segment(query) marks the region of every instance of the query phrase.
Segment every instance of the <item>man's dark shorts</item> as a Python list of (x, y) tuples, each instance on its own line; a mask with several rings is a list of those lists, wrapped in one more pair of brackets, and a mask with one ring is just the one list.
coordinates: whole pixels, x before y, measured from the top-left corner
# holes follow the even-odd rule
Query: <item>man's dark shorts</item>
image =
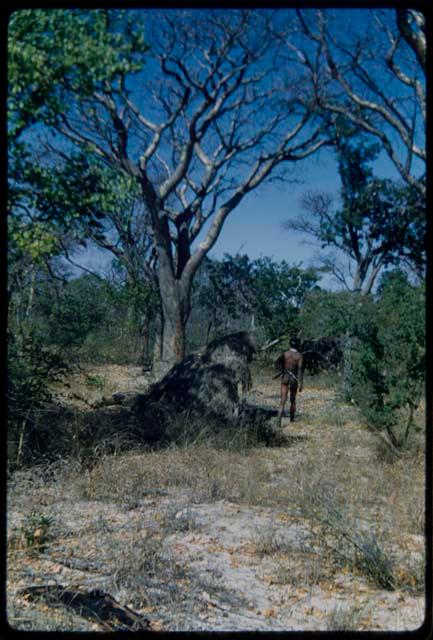
[(286, 385), (290, 385), (291, 388), (297, 388), (298, 384), (298, 382), (295, 376), (289, 372), (285, 371), (287, 372), (284, 372), (281, 380), (281, 383)]

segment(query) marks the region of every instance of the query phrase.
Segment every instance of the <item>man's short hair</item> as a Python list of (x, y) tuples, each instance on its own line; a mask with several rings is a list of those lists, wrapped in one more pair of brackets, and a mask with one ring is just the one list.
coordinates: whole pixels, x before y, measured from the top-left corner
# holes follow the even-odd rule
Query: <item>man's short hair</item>
[(299, 342), (298, 338), (294, 337), (290, 339), (290, 347), (295, 348), (297, 348), (299, 346)]

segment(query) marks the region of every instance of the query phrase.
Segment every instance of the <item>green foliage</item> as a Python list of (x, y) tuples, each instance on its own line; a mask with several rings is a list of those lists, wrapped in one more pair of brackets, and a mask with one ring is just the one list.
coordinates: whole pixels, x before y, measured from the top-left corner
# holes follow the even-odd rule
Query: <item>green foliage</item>
[(375, 296), (365, 296), (349, 292), (312, 291), (307, 294), (300, 315), (303, 338), (317, 339), (327, 335), (340, 339), (344, 350), (343, 382), (350, 398), (356, 401), (370, 426), (387, 432), (391, 443), (396, 447), (404, 446), (407, 442), (413, 425), (413, 414), (423, 394), (425, 374), (425, 300), (424, 287), (411, 285), (403, 272), (397, 270), (384, 273)]
[(59, 252), (58, 244), (54, 228), (49, 222), (31, 221), (25, 222), (18, 218), (11, 216), (8, 223), (8, 253), (10, 266), (15, 266), (24, 261), (36, 264), (43, 264), (45, 258), (51, 257)]
[(217, 326), (230, 319), (234, 320), (246, 315), (254, 314), (256, 322), (263, 330), (267, 338), (274, 338), (286, 333), (296, 333), (299, 329), (299, 312), (307, 292), (317, 287), (318, 275), (315, 269), (303, 269), (299, 266), (290, 266), (286, 261), (276, 262), (266, 256), (252, 261), (245, 255), (230, 256), (227, 253), (221, 261), (208, 261), (206, 265), (206, 273), (198, 284), (197, 304), (206, 310), (213, 323)]
[(154, 318), (160, 298), (159, 293), (154, 282), (141, 276), (132, 270), (127, 268), (124, 263), (119, 260), (114, 260), (112, 263), (114, 278), (107, 290), (107, 292), (113, 304), (122, 306), (133, 311), (133, 315), (130, 319), (138, 325), (143, 314), (148, 320)]
[(40, 292), (37, 305), (37, 310), (43, 323), (40, 329), (42, 339), (47, 343), (65, 349), (81, 345), (91, 331), (101, 324), (106, 315), (108, 304), (105, 292), (106, 286), (105, 282), (91, 275), (86, 275), (79, 278), (69, 281), (55, 295), (48, 282)]
[(206, 341), (209, 341), (212, 328), (221, 328), (225, 331), (227, 326), (250, 312), (250, 290), (251, 262), (247, 255), (240, 255), (230, 256), (226, 253), (222, 260), (213, 260), (206, 258), (194, 281), (193, 301), (198, 309), (203, 312), (207, 323), (207, 330)]
[(50, 399), (50, 394), (47, 388), (47, 382), (56, 381), (67, 369), (64, 361), (57, 353), (46, 348), (36, 339), (32, 336), (27, 337), (20, 346), (15, 337), (9, 333), (8, 338), (8, 397), (11, 403), (8, 408), (16, 411), (18, 416), (24, 415), (26, 408), (32, 406), (35, 400), (41, 402)]
[(67, 365), (58, 353), (45, 347), (38, 339), (30, 335), (23, 339), (18, 339), (9, 332), (8, 337), (8, 380), (7, 395), (8, 417), (8, 445), (11, 464), (31, 461), (33, 454), (33, 443), (37, 437), (37, 416), (44, 404), (51, 400), (50, 383), (58, 381), (67, 370)]
[(363, 300), (362, 297), (347, 291), (333, 291), (313, 290), (306, 293), (304, 303), (300, 311), (300, 325), (303, 339), (317, 339), (325, 336), (342, 337), (351, 332), (356, 317), (363, 305), (368, 304), (367, 299)]
[(48, 543), (53, 539), (52, 528), (55, 523), (54, 517), (43, 514), (33, 510), (28, 514), (23, 523), (22, 530), (25, 544), (31, 553), (42, 553), (45, 549)]
[(142, 331), (143, 316), (152, 311), (155, 298), (154, 291), (147, 289), (146, 283), (135, 283), (129, 284), (123, 280), (109, 279), (86, 274), (60, 284), (55, 285), (49, 279), (40, 282), (36, 292), (31, 326), (40, 341), (51, 348), (59, 351), (72, 362), (83, 361), (95, 363), (142, 364), (144, 355), (144, 342)]
[(143, 67), (143, 54), (148, 50), (143, 38), (143, 31), (140, 19), (136, 14), (120, 11), (69, 9), (23, 9), (12, 12), (8, 34), (8, 115), (9, 135), (14, 139), (28, 126), (38, 121), (51, 124), (57, 121), (66, 107), (70, 107), (70, 96), (75, 92), (82, 100), (97, 90), (104, 90), (106, 83), (115, 84), (121, 82), (126, 74), (138, 71)]
[(423, 287), (412, 286), (402, 272), (398, 271), (387, 274), (382, 280), (374, 310), (358, 318), (356, 332), (358, 339), (354, 346), (352, 363), (353, 371), (353, 387), (354, 397), (372, 427), (386, 430), (393, 445), (399, 447), (406, 445), (413, 425), (413, 414), (422, 396), (425, 377), (425, 300)]
[[(354, 268), (351, 289), (365, 294), (370, 293), (378, 275), (384, 268), (409, 262), (422, 275), (425, 267), (426, 227), (425, 201), (413, 187), (387, 179), (380, 179), (375, 176), (371, 165), (377, 158), (381, 148), (375, 144), (368, 144), (360, 133), (344, 130), (336, 126), (336, 153), (341, 184), (339, 205), (335, 207), (328, 195), (314, 192), (306, 195), (304, 202), (306, 208), (315, 220), (314, 224), (304, 219), (286, 223), (287, 227), (313, 235), (325, 247), (334, 247), (349, 257)], [(329, 260), (326, 269), (343, 281), (344, 277)]]
[(87, 154), (77, 152), (55, 168), (48, 168), (29, 163), (23, 168), (21, 177), (25, 184), (31, 185), (31, 198), (27, 196), (27, 204), (38, 212), (38, 219), (44, 221), (56, 220), (63, 230), (74, 233), (79, 238), (92, 237), (97, 240), (104, 236), (104, 220), (118, 211), (131, 209), (138, 190), (136, 182), (126, 175), (118, 172), (92, 159), (90, 163)]
[(299, 319), (299, 312), (307, 292), (313, 289), (317, 289), (318, 275), (316, 270), (311, 268), (303, 269), (299, 266), (291, 266), (284, 260), (279, 263), (274, 262), (271, 258), (265, 257), (253, 261), (252, 276), (252, 291), (253, 307), (257, 315), (258, 320), (264, 327), (269, 338), (275, 338), (284, 333), (293, 334), (298, 333), (300, 328)]
[(147, 48), (143, 39), (142, 17), (133, 12), (97, 10), (27, 9), (13, 12), (9, 23), (8, 48), (9, 225), (11, 267), (18, 270), (30, 260), (37, 264), (47, 263), (73, 241), (84, 245), (88, 237), (97, 242), (105, 238), (106, 228), (102, 221), (113, 212), (129, 208), (136, 192), (131, 179), (94, 159), (89, 163), (91, 145), (75, 153), (72, 141), (65, 141), (54, 164), (49, 153), (44, 164), (33, 147), (35, 138), (24, 135), (33, 124), (39, 132), (61, 121), (64, 113), (83, 108), (89, 116), (97, 118), (97, 113), (87, 100), (96, 92), (106, 94), (108, 86), (112, 96), (128, 76), (142, 69)]
[(87, 375), (85, 379), (85, 383), (88, 387), (92, 387), (101, 390), (105, 387), (106, 383), (106, 379), (105, 377), (100, 375), (95, 374), (93, 375)]

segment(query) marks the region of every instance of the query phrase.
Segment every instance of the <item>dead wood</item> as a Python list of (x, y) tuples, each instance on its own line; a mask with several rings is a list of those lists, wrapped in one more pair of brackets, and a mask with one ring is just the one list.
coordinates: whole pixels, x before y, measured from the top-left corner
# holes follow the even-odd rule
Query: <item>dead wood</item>
[(241, 417), (243, 403), (239, 393), (240, 387), (244, 395), (251, 382), (251, 376), (249, 365), (255, 352), (255, 348), (247, 332), (241, 332), (213, 340), (202, 354), (191, 354), (180, 363), (174, 366), (160, 381), (155, 383), (145, 394), (138, 395), (131, 409), (135, 427), (135, 433), (141, 433), (145, 441), (149, 443), (171, 439), (170, 429), (177, 420), (196, 425), (193, 427), (200, 430), (200, 425), (220, 429), (237, 424)]
[(43, 585), (41, 586), (31, 586), (18, 591), (19, 595), (26, 597), (31, 600), (37, 600), (42, 599), (49, 605), (55, 606), (61, 604), (72, 609), (80, 615), (88, 619), (102, 623), (106, 628), (116, 631), (130, 631), (151, 630), (150, 620), (139, 615), (131, 609), (118, 603), (110, 594), (98, 589), (84, 590), (78, 586), (65, 587), (61, 585)]

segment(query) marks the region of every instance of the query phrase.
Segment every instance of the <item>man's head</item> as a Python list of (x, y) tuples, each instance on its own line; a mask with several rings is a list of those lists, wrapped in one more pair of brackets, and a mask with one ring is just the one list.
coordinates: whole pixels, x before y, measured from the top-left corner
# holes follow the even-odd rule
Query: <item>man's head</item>
[(293, 336), (290, 340), (290, 348), (292, 348), (297, 349), (299, 345), (299, 341), (298, 338), (294, 337)]

